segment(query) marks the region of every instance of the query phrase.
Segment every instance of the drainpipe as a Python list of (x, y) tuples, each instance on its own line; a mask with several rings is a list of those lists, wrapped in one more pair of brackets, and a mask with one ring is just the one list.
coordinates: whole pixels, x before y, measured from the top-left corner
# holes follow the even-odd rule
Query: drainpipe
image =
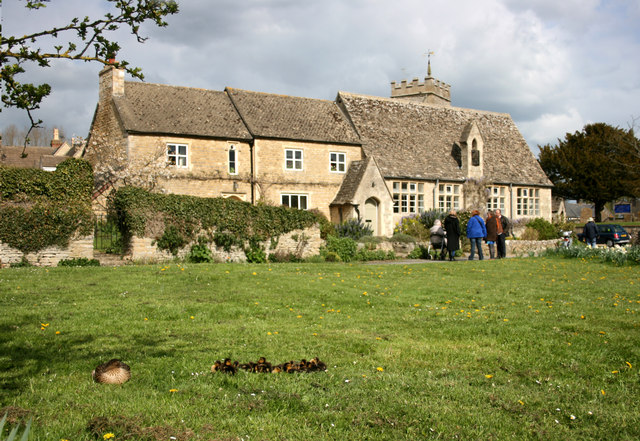
[(255, 171), (254, 167), (255, 167), (254, 155), (255, 151), (254, 146), (255, 143), (253, 138), (249, 141), (250, 155), (250, 177), (249, 177), (251, 192), (251, 204), (255, 206), (255, 192), (254, 185), (256, 177), (255, 176)]
[(435, 185), (433, 191), (433, 208), (434, 210), (437, 209), (437, 192), (439, 185), (439, 179), (436, 179)]
[(358, 220), (361, 220), (361, 217), (359, 209), (359, 204), (353, 204), (353, 206), (356, 212)]
[(513, 221), (514, 219), (514, 214), (513, 193), (513, 184), (511, 183), (509, 184), (510, 200), (510, 220)]

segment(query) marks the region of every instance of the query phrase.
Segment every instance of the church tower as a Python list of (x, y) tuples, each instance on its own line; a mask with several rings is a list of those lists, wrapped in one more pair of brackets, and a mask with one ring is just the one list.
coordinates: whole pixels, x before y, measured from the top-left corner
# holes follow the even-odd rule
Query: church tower
[(414, 78), (410, 83), (403, 79), (399, 84), (394, 81), (391, 84), (391, 98), (401, 99), (414, 102), (438, 105), (447, 106), (451, 106), (450, 88), (451, 86), (432, 77), (431, 73), (430, 58), (428, 64), (428, 73), (423, 82), (420, 82), (418, 78)]

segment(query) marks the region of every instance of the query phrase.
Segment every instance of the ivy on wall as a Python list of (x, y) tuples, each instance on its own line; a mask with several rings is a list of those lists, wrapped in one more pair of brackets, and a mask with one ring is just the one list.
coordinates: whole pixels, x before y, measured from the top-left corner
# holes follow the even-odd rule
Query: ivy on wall
[(64, 247), (68, 245), (70, 239), (76, 234), (85, 235), (90, 234), (93, 228), (93, 215), (91, 209), (91, 195), (93, 187), (93, 174), (90, 164), (83, 160), (71, 158), (60, 164), (54, 173), (36, 169), (23, 169), (0, 166), (0, 241), (25, 253), (38, 251), (53, 245)]
[(205, 198), (181, 195), (152, 193), (140, 188), (128, 186), (123, 187), (112, 193), (109, 203), (109, 213), (117, 222), (123, 235), (127, 241), (132, 235), (155, 238), (160, 249), (166, 249), (176, 254), (178, 249), (191, 241), (204, 232), (209, 236), (209, 242), (217, 242), (223, 233), (232, 238), (232, 242), (241, 242), (273, 238), (294, 230), (307, 228), (317, 223), (328, 223), (327, 219), (314, 212), (299, 210), (281, 206), (253, 205), (249, 203), (226, 198)]

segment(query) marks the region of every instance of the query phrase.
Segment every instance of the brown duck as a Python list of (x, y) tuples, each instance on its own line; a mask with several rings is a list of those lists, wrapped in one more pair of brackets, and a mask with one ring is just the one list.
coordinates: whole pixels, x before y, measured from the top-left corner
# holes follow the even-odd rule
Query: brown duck
[(92, 378), (97, 382), (107, 384), (122, 384), (130, 379), (131, 375), (129, 366), (118, 359), (111, 359), (111, 360), (96, 367), (92, 372)]

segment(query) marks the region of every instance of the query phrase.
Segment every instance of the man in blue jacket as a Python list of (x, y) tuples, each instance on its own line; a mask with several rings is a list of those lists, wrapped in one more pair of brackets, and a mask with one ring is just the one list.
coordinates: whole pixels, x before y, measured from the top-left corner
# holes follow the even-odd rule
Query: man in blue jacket
[(469, 260), (473, 260), (474, 258), (476, 246), (478, 251), (479, 260), (483, 260), (483, 253), (481, 245), (482, 243), (482, 239), (486, 237), (487, 233), (485, 223), (478, 210), (473, 210), (472, 215), (467, 224), (467, 237), (470, 241), (471, 245)]

